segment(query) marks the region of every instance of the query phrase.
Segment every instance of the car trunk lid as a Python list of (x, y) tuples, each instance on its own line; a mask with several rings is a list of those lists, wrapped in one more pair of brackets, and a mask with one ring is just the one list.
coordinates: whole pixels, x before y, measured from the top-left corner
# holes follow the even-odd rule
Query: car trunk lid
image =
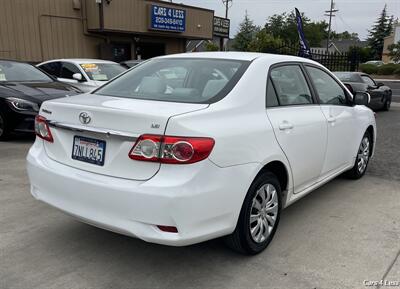
[[(136, 180), (147, 180), (154, 176), (158, 171), (160, 164), (156, 163), (131, 160), (128, 155), (137, 138), (142, 134), (158, 134), (163, 135), (170, 117), (177, 115), (207, 108), (208, 104), (193, 104), (142, 100), (112, 97), (101, 95), (86, 94), (45, 102), (42, 107), (40, 114), (49, 121), (54, 143), (44, 142), (47, 155), (52, 159), (61, 163), (80, 169), (110, 176)], [(94, 154), (104, 155), (99, 157), (100, 162), (89, 162), (97, 158), (90, 155), (90, 148), (98, 146)], [(89, 156), (90, 160), (83, 158), (82, 156)]]

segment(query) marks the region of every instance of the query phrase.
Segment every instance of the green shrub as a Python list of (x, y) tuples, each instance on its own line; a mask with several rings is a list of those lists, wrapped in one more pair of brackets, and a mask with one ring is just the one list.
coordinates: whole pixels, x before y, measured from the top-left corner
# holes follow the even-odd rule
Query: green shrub
[(393, 75), (395, 70), (398, 68), (400, 68), (400, 65), (392, 64), (394, 63), (391, 63), (383, 65), (379, 67), (378, 68), (378, 72), (376, 72), (380, 75)]
[(376, 74), (378, 71), (378, 66), (371, 64), (361, 64), (360, 66), (360, 70), (365, 73), (370, 74)]
[(396, 68), (396, 70), (394, 72), (395, 75), (400, 76), (400, 67)]

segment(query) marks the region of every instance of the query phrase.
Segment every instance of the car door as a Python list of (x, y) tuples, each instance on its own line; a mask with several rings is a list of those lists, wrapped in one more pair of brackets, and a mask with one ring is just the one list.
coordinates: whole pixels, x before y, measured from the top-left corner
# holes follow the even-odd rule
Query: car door
[(354, 135), (357, 135), (357, 122), (353, 113), (354, 107), (351, 102), (347, 93), (341, 84), (327, 71), (320, 67), (306, 65), (306, 69), (312, 83), (323, 113), (328, 123), (328, 137), (325, 163), (322, 172), (322, 177), (329, 175), (337, 171), (342, 169), (350, 164), (356, 155), (356, 148), (359, 140), (354, 140)]
[(278, 142), (289, 161), (293, 177), (294, 189), (294, 193), (298, 193), (302, 191), (313, 184), (319, 179), (324, 162), (327, 139), (327, 122), (319, 106), (312, 95), (309, 85), (305, 77), (303, 69), (300, 64), (279, 64), (278, 66), (274, 66), (270, 69), (269, 78), (267, 89), (267, 115), (272, 125)]
[(367, 91), (370, 95), (371, 99), (370, 106), (374, 108), (375, 109), (381, 108), (383, 104), (384, 92), (381, 88), (377, 86), (374, 80), (367, 75), (361, 75), (361, 77), (363, 81), (367, 85)]

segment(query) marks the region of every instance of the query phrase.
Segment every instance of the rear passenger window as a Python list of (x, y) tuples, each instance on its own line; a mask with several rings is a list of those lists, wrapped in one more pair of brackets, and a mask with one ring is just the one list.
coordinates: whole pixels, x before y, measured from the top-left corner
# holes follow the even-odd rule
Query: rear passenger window
[(279, 105), (279, 104), (275, 90), (272, 82), (271, 78), (269, 78), (267, 86), (267, 107), (274, 107)]
[(288, 65), (286, 66), (280, 66), (272, 69), (270, 74), (275, 91), (281, 106), (293, 105), (297, 105), (312, 104), (313, 102), (310, 90), (300, 66), (296, 65)]

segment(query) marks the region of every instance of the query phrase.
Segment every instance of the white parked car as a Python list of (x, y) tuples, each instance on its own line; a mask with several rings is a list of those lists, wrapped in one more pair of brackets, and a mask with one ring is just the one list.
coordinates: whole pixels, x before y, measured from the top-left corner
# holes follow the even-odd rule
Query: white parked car
[(159, 244), (182, 246), (224, 236), (231, 247), (246, 254), (255, 254), (267, 247), (277, 228), (282, 209), (344, 172), (352, 178), (363, 177), (374, 149), (376, 130), (374, 113), (363, 104), (368, 104), (368, 94), (363, 93), (353, 96), (335, 76), (318, 63), (302, 58), (287, 56), (250, 53), (216, 52), (173, 55), (155, 58), (120, 76), (93, 93), (44, 102), (36, 119), (37, 138), (27, 157), (31, 192), (34, 197), (90, 224)]
[(60, 81), (66, 83), (74, 85), (84, 92), (89, 92), (102, 85), (106, 82), (128, 69), (115, 62), (96, 59), (55, 59), (38, 64), (37, 66)]

